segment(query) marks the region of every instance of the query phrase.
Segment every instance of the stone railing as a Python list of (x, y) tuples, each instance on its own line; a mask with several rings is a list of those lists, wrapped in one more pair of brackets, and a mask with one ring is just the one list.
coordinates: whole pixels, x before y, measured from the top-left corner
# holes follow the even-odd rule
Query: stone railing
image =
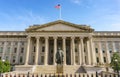
[(97, 31), (93, 33), (93, 36), (120, 36), (120, 31), (115, 31), (117, 32), (113, 31), (114, 32), (110, 31), (106, 32), (108, 31), (105, 31), (101, 32), (103, 31)]
[(4, 74), (0, 76), (1, 77), (118, 77), (118, 75), (116, 74), (105, 74), (105, 73), (100, 75), (93, 73), (95, 74), (91, 73), (90, 74), (86, 73), (77, 73), (75, 74)]

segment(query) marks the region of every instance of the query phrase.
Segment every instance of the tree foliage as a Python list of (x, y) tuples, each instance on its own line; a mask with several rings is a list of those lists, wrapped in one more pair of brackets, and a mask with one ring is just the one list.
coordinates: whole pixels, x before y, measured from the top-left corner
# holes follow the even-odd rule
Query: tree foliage
[(112, 57), (110, 65), (111, 65), (111, 67), (115, 70), (113, 71), (117, 71), (120, 70), (120, 57), (119, 53), (115, 52)]
[(9, 62), (8, 61), (2, 62), (0, 59), (0, 71), (1, 73), (8, 72), (9, 72), (11, 67)]

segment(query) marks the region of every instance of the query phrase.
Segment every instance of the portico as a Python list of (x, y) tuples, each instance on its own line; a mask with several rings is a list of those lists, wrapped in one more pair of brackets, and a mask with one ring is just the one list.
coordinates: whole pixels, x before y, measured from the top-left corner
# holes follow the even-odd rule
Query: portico
[[(37, 26), (32, 26), (26, 30), (28, 33), (28, 41), (26, 57), (25, 65), (56, 65), (55, 59), (55, 55), (59, 47), (60, 48), (63, 50), (64, 54), (64, 65), (94, 65), (95, 63), (94, 59), (95, 57), (91, 56), (95, 54), (92, 50), (91, 48), (92, 42), (91, 34), (93, 31), (94, 30), (89, 27), (86, 27), (80, 26), (66, 22), (64, 22), (60, 20), (60, 21), (55, 22), (46, 24), (45, 25)], [(68, 27), (66, 28), (64, 30), (64, 27)], [(60, 29), (57, 29), (58, 28)]]

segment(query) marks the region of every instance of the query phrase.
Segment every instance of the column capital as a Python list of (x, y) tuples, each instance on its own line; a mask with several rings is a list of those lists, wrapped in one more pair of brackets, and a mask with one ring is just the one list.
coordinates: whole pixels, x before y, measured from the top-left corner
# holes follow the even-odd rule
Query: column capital
[(84, 37), (82, 36), (78, 37), (81, 39), (84, 39)]
[(75, 39), (75, 36), (72, 36), (71, 39)]
[(37, 39), (38, 39), (41, 37), (39, 36), (34, 37)]
[(47, 36), (43, 37), (46, 39), (49, 39), (49, 37)]
[(66, 36), (63, 36), (62, 39), (66, 39)]
[(57, 39), (58, 37), (57, 36), (53, 36), (53, 39)]
[(27, 39), (30, 39), (31, 37), (32, 36), (27, 36)]
[(88, 39), (92, 39), (92, 36), (88, 36)]

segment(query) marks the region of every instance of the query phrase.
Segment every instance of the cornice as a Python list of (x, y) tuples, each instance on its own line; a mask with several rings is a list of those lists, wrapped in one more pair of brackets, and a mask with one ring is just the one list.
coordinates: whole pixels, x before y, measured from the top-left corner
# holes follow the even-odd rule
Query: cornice
[(27, 33), (24, 31), (0, 31), (0, 36), (27, 36)]
[(93, 34), (94, 37), (120, 37), (120, 31), (95, 31)]

